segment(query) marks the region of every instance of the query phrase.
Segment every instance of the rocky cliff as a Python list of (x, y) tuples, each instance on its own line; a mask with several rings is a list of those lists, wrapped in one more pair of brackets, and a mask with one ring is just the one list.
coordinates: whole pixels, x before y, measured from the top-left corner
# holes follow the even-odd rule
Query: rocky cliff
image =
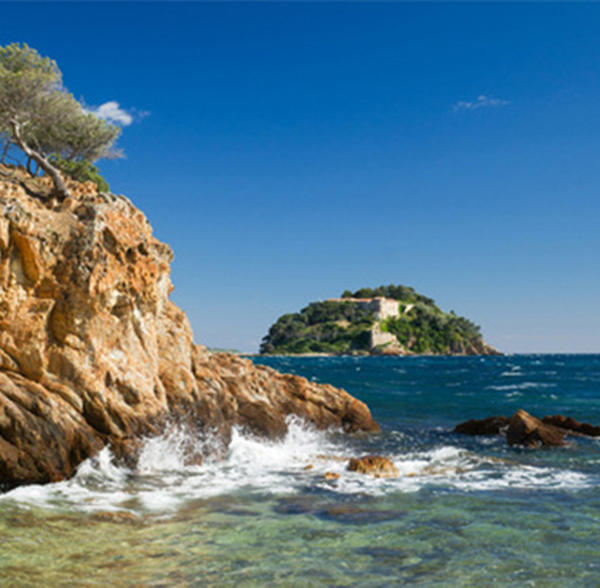
[[(286, 417), (293, 413), (320, 427), (341, 427), (348, 431), (379, 429), (366, 406), (343, 391), (326, 385), (317, 385), (297, 376), (283, 375), (230, 354), (212, 354), (194, 343), (186, 315), (168, 299), (172, 288), (169, 276), (172, 253), (169, 247), (155, 239), (146, 217), (126, 198), (98, 192), (94, 183), (70, 183), (71, 197), (59, 202), (50, 197), (50, 185), (44, 178), (30, 179), (22, 170), (0, 166), (0, 483), (4, 487), (27, 483), (55, 481), (71, 475), (80, 462), (109, 443), (117, 455), (133, 463), (140, 437), (157, 434), (174, 422), (188, 427), (193, 435), (214, 431), (226, 441), (234, 424), (264, 435), (281, 435), (286, 429)], [(190, 460), (202, 459), (191, 451)]]

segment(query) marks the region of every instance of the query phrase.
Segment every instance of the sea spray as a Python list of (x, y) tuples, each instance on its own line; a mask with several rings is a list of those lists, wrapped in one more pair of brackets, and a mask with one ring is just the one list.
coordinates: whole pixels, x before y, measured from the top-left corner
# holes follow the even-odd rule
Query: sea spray
[[(201, 464), (187, 462), (191, 443), (197, 451), (211, 455), (210, 448), (219, 449), (218, 436), (192, 437), (185, 428), (174, 427), (162, 435), (145, 440), (141, 450), (138, 466), (135, 470), (116, 465), (109, 449), (105, 448), (96, 456), (83, 462), (73, 479), (53, 484), (21, 487), (1, 496), (0, 500), (24, 505), (91, 512), (102, 511), (125, 511), (139, 514), (172, 515), (187, 501), (221, 496), (290, 495), (316, 490), (343, 496), (379, 496), (396, 493), (417, 492), (423, 488), (475, 492), (510, 488), (529, 489), (582, 489), (592, 487), (596, 478), (586, 474), (556, 468), (525, 465), (511, 460), (484, 455), (489, 444), (483, 439), (480, 452), (451, 445), (443, 445), (424, 450), (406, 450), (406, 436), (393, 431), (385, 445), (392, 450), (388, 456), (399, 470), (398, 478), (382, 479), (347, 471), (348, 458), (367, 452), (360, 439), (347, 438), (335, 431), (319, 431), (295, 417), (289, 417), (287, 434), (279, 440), (264, 440), (238, 428), (234, 429), (230, 443), (222, 458), (208, 458)], [(335, 479), (328, 479), (327, 472), (340, 476)]]

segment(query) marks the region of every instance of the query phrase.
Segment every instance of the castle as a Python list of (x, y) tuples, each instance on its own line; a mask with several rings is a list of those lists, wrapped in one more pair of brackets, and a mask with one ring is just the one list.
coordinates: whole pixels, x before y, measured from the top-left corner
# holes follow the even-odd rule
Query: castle
[(360, 308), (374, 313), (376, 320), (380, 321), (392, 317), (400, 317), (399, 304), (398, 300), (383, 297), (367, 298), (335, 298), (327, 299), (328, 302), (355, 302)]
[(333, 298), (326, 300), (329, 302), (352, 302), (357, 304), (360, 308), (374, 313), (376, 321), (370, 331), (370, 347), (371, 351), (378, 350), (390, 352), (396, 354), (404, 351), (397, 338), (394, 334), (381, 330), (380, 322), (388, 318), (401, 316), (398, 300), (383, 297), (367, 298)]

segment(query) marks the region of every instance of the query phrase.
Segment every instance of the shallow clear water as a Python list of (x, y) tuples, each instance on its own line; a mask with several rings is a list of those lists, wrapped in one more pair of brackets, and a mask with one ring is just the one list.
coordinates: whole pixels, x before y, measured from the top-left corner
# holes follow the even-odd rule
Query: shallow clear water
[[(380, 435), (348, 437), (336, 432), (317, 432), (292, 418), (288, 435), (280, 442), (266, 442), (236, 431), (225, 460), (197, 466), (183, 466), (185, 430), (147, 441), (138, 471), (114, 467), (108, 450), (82, 465), (74, 479), (52, 485), (23, 487), (0, 496), (0, 585), (163, 586), (178, 585), (387, 586), (406, 583), (428, 585), (597, 586), (600, 582), (600, 440), (576, 438), (568, 447), (549, 450), (509, 449), (502, 438), (469, 438), (451, 433), (454, 424), (467, 419), (514, 412), (519, 407), (537, 415), (562, 413), (600, 425), (600, 356), (554, 356), (479, 358), (255, 358), (256, 362), (343, 387), (369, 404), (383, 430)], [(374, 451), (391, 457), (402, 474), (396, 479), (375, 479), (345, 471), (347, 457)], [(340, 479), (327, 481), (325, 472), (340, 473)], [(196, 441), (207, 445), (214, 441), (207, 437)]]

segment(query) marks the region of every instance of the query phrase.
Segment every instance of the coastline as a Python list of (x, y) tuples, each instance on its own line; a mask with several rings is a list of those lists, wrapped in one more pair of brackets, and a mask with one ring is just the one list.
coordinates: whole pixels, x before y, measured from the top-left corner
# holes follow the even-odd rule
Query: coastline
[(272, 358), (300, 357), (304, 358), (309, 357), (487, 357), (512, 355), (514, 354), (507, 354), (498, 351), (497, 353), (479, 354), (457, 353), (391, 353), (371, 353), (367, 352), (347, 353), (320, 352), (308, 353), (267, 354), (255, 353), (241, 354), (245, 357), (274, 357)]

